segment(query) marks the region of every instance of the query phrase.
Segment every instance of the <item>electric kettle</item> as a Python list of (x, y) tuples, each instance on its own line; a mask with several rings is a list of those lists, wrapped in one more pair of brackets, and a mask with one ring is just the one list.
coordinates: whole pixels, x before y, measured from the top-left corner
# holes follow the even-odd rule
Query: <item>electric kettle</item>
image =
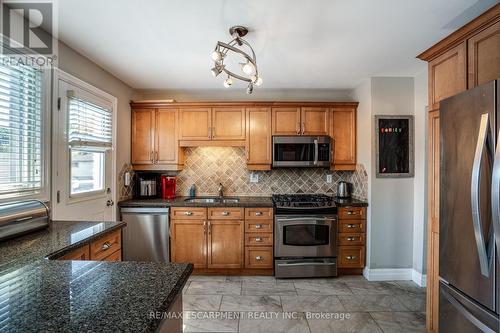
[(352, 184), (348, 182), (344, 181), (340, 181), (338, 184), (337, 189), (337, 197), (342, 198), (350, 198), (351, 196), (351, 190)]

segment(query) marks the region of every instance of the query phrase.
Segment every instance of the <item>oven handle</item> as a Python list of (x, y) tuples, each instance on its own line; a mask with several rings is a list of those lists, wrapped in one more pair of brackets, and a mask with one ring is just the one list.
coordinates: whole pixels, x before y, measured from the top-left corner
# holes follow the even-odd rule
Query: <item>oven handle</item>
[(337, 264), (335, 263), (326, 263), (308, 262), (304, 262), (300, 263), (279, 263), (276, 265), (280, 267), (295, 266), (334, 266)]

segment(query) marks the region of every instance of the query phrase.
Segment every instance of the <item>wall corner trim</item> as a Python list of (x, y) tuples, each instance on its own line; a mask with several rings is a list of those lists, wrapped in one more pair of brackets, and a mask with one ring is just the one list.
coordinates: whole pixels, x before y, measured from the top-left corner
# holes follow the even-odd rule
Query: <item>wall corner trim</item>
[(421, 273), (414, 269), (410, 268), (392, 268), (376, 269), (372, 269), (365, 267), (363, 271), (363, 276), (369, 281), (395, 281), (400, 280), (407, 281), (411, 281), (415, 282), (418, 286), (422, 287), (426, 287), (426, 275)]
[(414, 269), (412, 271), (412, 281), (416, 283), (418, 286), (422, 287), (426, 287), (427, 275), (425, 274), (423, 274)]

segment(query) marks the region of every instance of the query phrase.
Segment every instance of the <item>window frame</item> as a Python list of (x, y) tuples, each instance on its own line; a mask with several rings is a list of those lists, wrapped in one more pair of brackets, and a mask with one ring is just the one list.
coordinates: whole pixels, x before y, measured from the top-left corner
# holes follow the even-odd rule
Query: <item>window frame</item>
[(42, 79), (41, 128), (41, 160), (41, 185), (39, 189), (16, 191), (0, 194), (0, 203), (4, 203), (14, 201), (34, 199), (46, 202), (50, 202), (50, 188), (51, 174), (50, 170), (51, 162), (51, 138), (52, 120), (50, 111), (52, 102), (52, 68), (41, 68), (42, 74)]
[[(68, 148), (69, 167), (68, 171), (69, 181), (69, 188), (68, 190), (69, 200), (72, 201), (84, 198), (91, 196), (102, 195), (104, 196), (106, 193), (106, 172), (107, 170), (105, 160), (106, 162), (106, 155), (107, 151), (100, 150), (94, 149), (95, 150), (89, 149), (74, 148), (70, 146)], [(78, 193), (72, 193), (72, 150), (93, 152), (94, 153), (103, 153), (102, 164), (102, 171), (101, 175), (102, 189), (98, 190), (86, 191)]]

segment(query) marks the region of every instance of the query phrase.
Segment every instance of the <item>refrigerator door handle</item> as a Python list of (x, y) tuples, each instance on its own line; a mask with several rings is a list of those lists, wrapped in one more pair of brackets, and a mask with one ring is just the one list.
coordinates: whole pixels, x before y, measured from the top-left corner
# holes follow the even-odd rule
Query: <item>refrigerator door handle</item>
[(491, 199), (492, 217), (493, 230), (496, 241), (496, 246), (498, 258), (500, 258), (500, 136), (497, 142), (492, 173)]
[(480, 199), (479, 192), (481, 173), (481, 166), (483, 158), (483, 153), (485, 145), (487, 144), (491, 137), (489, 134), (490, 130), (489, 119), (489, 114), (486, 113), (481, 115), (481, 120), (474, 158), (471, 181), (471, 196), (472, 218), (473, 225), (476, 243), (478, 252), (481, 274), (486, 277), (489, 277), (490, 273), (490, 268), (486, 246), (484, 239), (483, 234), (480, 212)]

